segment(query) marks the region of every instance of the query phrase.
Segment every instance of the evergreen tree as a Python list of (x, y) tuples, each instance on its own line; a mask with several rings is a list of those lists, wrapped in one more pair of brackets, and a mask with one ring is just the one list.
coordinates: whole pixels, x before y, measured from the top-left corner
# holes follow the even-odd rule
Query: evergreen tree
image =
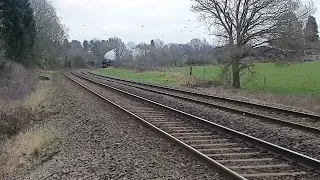
[(304, 30), (304, 35), (307, 42), (315, 42), (319, 40), (318, 29), (318, 27), (315, 17), (311, 16), (309, 16), (306, 26), (306, 28)]
[(14, 1), (10, 0), (4, 0), (1, 5), (2, 19), (2, 24), (3, 24), (1, 28), (1, 38), (4, 42), (4, 46), (6, 50), (6, 52), (9, 58), (13, 57), (14, 55), (14, 47), (16, 47), (16, 43), (15, 38), (14, 39), (16, 33), (15, 26), (15, 16), (14, 11), (15, 13), (14, 6)]
[(2, 2), (0, 5), (0, 9), (2, 13), (2, 21), (3, 25), (0, 30), (1, 35), (1, 39), (4, 41), (5, 47), (7, 54), (7, 58), (27, 65), (32, 63), (32, 56), (31, 51), (34, 43), (35, 33), (36, 33), (35, 28), (35, 21), (33, 15), (33, 11), (28, 0), (2, 0)]
[(19, 54), (19, 60), (22, 61), (24, 59), (28, 60), (27, 64), (31, 64), (36, 63), (34, 59), (33, 58), (32, 49), (34, 45), (34, 41), (36, 34), (36, 28), (35, 24), (36, 24), (33, 13), (33, 10), (30, 5), (29, 0), (18, 0), (20, 3), (20, 8), (22, 9), (23, 13), (23, 17), (22, 24), (24, 29), (22, 30), (24, 31), (23, 36), (23, 40), (22, 45), (23, 43), (23, 48), (21, 54)]
[(155, 48), (155, 44), (154, 40), (151, 40), (150, 46), (154, 48)]
[(65, 67), (67, 68), (69, 66), (68, 63), (68, 51), (69, 51), (71, 47), (69, 42), (66, 38), (63, 43), (63, 51), (65, 58)]
[(301, 23), (294, 12), (289, 12), (284, 14), (283, 14), (278, 23), (280, 24), (279, 27), (274, 35), (275, 36), (271, 36), (270, 44), (277, 47), (285, 49), (294, 50), (297, 54), (298, 55), (302, 55), (303, 53), (304, 40), (303, 39), (303, 28), (302, 21)]
[(87, 53), (89, 50), (89, 42), (86, 40), (84, 40), (83, 43), (83, 47), (85, 52)]

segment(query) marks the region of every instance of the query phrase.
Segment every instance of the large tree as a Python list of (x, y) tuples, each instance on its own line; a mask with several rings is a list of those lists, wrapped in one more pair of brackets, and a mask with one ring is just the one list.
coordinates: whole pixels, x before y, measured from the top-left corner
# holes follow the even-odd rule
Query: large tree
[(35, 33), (35, 21), (33, 13), (33, 9), (32, 9), (28, 0), (3, 0), (0, 5), (0, 9), (2, 18), (2, 25), (0, 30), (1, 34), (1, 39), (3, 39), (8, 58), (19, 62), (26, 65), (32, 64), (32, 48), (34, 43)]
[[(240, 88), (240, 60), (244, 58), (249, 50), (260, 45), (268, 43), (271, 35), (276, 35), (278, 28), (282, 26), (280, 19), (286, 14), (290, 12), (296, 13), (298, 18), (303, 18), (311, 10), (298, 0), (192, 0), (193, 3), (192, 8), (193, 11), (199, 14), (199, 18), (203, 21), (207, 23), (210, 28), (214, 28), (216, 30), (212, 34), (222, 38), (226, 44), (228, 52), (228, 60), (224, 62), (232, 67), (232, 85), (236, 88)], [(301, 10), (302, 7), (306, 9)]]
[(270, 36), (270, 44), (273, 46), (292, 51), (297, 57), (304, 55), (304, 42), (302, 28), (303, 28), (303, 24), (296, 15), (296, 14), (292, 12), (289, 12), (285, 14), (284, 13), (281, 19), (279, 21), (279, 26), (275, 34)]
[(69, 61), (68, 54), (71, 47), (71, 46), (68, 40), (66, 38), (63, 42), (63, 46), (62, 44), (63, 49), (64, 61), (65, 61), (64, 66), (66, 68), (68, 68), (69, 64)]
[(308, 19), (306, 26), (306, 28), (304, 30), (304, 35), (307, 42), (314, 42), (319, 41), (318, 28), (318, 27), (315, 17), (311, 16), (309, 16)]
[(97, 56), (100, 62), (103, 60), (106, 53), (114, 49), (118, 57), (124, 56), (123, 55), (124, 52), (125, 54), (125, 48), (122, 48), (125, 46), (123, 42), (120, 38), (114, 37), (112, 38), (107, 39), (109, 40), (104, 40), (94, 39), (90, 41), (91, 50), (95, 56)]
[(84, 40), (82, 46), (83, 44), (84, 51), (87, 53), (88, 52), (90, 48), (89, 43), (87, 40)]
[(33, 50), (34, 55), (35, 55), (39, 65), (43, 67), (54, 68), (58, 67), (63, 65), (64, 59), (60, 56), (64, 53), (63, 46), (63, 41), (68, 38), (67, 28), (62, 24), (51, 1), (49, 0), (30, 0), (33, 9), (36, 22), (36, 33), (35, 42)]

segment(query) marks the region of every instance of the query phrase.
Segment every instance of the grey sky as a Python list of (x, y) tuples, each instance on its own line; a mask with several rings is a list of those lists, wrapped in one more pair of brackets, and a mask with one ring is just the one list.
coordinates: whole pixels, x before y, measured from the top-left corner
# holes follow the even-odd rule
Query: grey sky
[[(69, 34), (71, 39), (81, 40), (94, 38), (105, 39), (116, 36), (127, 42), (132, 41), (136, 43), (143, 42), (149, 42), (153, 39), (161, 39), (167, 42), (187, 42), (194, 38), (206, 38), (209, 42), (213, 42), (213, 37), (209, 36), (205, 26), (200, 24), (197, 20), (197, 15), (190, 11), (191, 0), (163, 0), (159, 1), (151, 0), (69, 0), (52, 0), (58, 12), (58, 16), (62, 17), (62, 22), (68, 26), (70, 30)], [(320, 11), (317, 11), (316, 18), (320, 26)], [(315, 0), (316, 5), (320, 10), (320, 2)]]

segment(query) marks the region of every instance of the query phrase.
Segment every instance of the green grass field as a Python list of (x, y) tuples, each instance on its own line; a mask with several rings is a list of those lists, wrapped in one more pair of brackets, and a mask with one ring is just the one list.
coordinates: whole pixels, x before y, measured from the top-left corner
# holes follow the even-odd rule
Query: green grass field
[[(291, 94), (320, 95), (320, 62), (308, 62), (306, 63), (301, 63), (293, 64), (287, 67), (279, 67), (272, 64), (257, 64), (255, 68), (256, 75), (254, 79), (249, 82), (242, 78), (242, 88), (249, 90), (254, 90), (270, 92), (274, 93)], [(159, 71), (155, 72), (148, 72), (138, 73), (134, 71), (110, 68), (108, 69), (100, 69), (96, 71), (99, 74), (133, 80), (150, 83), (166, 85), (180, 85), (184, 83), (186, 78), (189, 74), (189, 67), (181, 67), (177, 68), (173, 68), (165, 69), (166, 72)], [(197, 66), (193, 68), (193, 74), (196, 78), (201, 79), (206, 78), (206, 80), (213, 79), (217, 79), (220, 71), (219, 67), (211, 66)], [(204, 77), (204, 67), (207, 74)]]
[(180, 73), (168, 72), (152, 71), (142, 72), (144, 73), (139, 73), (135, 71), (123, 69), (107, 68), (105, 69), (100, 69), (93, 71), (96, 73), (101, 75), (105, 75), (111, 77), (119, 78), (124, 79), (153, 84), (164, 85), (171, 85), (173, 86), (178, 85), (182, 85), (183, 83), (182, 78), (183, 80), (184, 76), (179, 74)]

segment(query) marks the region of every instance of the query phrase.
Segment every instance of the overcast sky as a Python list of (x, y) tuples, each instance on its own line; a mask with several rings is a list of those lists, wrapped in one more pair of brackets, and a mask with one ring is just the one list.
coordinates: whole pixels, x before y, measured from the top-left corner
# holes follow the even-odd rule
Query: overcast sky
[[(89, 40), (93, 38), (105, 39), (116, 36), (127, 42), (132, 41), (136, 43), (143, 42), (149, 42), (153, 39), (163, 39), (166, 43), (171, 42), (185, 43), (190, 41), (193, 38), (206, 38), (209, 42), (213, 42), (213, 37), (209, 36), (205, 26), (201, 24), (197, 21), (197, 15), (190, 11), (191, 0), (134, 0), (52, 0), (57, 10), (58, 16), (62, 18), (62, 22), (70, 29), (69, 35), (71, 40), (75, 39), (83, 41), (85, 39)], [(319, 0), (314, 0), (318, 9), (316, 17), (320, 27), (320, 4)]]

